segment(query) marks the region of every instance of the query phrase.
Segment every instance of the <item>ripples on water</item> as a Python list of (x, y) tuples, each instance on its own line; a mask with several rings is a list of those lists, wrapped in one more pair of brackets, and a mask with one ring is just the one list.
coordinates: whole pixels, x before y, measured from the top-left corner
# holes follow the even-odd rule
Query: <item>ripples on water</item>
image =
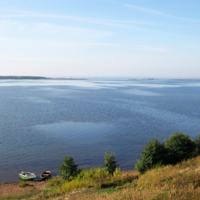
[(199, 122), (200, 116), (200, 82), (196, 81), (148, 80), (132, 80), (119, 79), (115, 80), (92, 79), (88, 80), (52, 80), (0, 80), (0, 179), (0, 183), (11, 182), (18, 181), (18, 173), (21, 171), (30, 171), (34, 172), (38, 175), (45, 170), (51, 170), (54, 174), (58, 173), (58, 167), (61, 163), (64, 157), (69, 155), (73, 157), (76, 163), (81, 168), (102, 167), (104, 162), (104, 151), (116, 152), (116, 159), (120, 165), (122, 170), (133, 169), (135, 161), (140, 158), (140, 154), (144, 145), (153, 137), (160, 138), (161, 141), (176, 131), (183, 131), (189, 134), (193, 139), (200, 131), (200, 126)]

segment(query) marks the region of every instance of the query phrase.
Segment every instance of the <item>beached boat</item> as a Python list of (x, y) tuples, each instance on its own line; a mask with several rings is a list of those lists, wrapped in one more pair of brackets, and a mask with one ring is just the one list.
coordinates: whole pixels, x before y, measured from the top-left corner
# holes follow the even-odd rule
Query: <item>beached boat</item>
[(28, 172), (21, 172), (20, 174), (19, 172), (19, 177), (24, 180), (32, 180), (37, 177), (36, 176), (34, 173)]
[(40, 176), (42, 180), (50, 178), (51, 174), (51, 171), (44, 171)]

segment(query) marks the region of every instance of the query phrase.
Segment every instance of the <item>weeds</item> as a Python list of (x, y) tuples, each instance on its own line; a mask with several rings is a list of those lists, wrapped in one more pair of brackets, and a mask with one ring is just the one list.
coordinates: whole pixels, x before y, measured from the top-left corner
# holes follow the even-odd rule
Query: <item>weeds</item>
[(27, 186), (30, 186), (29, 183), (24, 181), (25, 182), (20, 182), (18, 185), (18, 187), (23, 188)]

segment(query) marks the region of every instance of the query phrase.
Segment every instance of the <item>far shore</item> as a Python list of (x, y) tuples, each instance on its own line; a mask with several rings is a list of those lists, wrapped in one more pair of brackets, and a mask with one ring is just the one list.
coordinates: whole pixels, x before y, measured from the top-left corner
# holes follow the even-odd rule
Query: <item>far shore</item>
[(85, 78), (53, 78), (49, 77), (33, 76), (0, 76), (0, 79), (3, 80), (7, 80), (11, 79), (18, 80), (30, 80), (28, 79), (33, 80), (89, 80)]

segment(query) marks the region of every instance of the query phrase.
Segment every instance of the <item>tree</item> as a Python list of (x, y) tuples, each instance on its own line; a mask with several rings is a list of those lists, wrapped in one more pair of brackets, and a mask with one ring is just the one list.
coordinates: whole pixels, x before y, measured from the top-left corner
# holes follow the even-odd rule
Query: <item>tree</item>
[(200, 154), (200, 133), (197, 134), (199, 135), (197, 135), (195, 140), (194, 141), (196, 145), (196, 156), (199, 156)]
[(115, 160), (115, 154), (111, 153), (110, 154), (107, 152), (105, 152), (105, 157), (104, 155), (105, 161), (104, 165), (111, 175), (112, 174), (113, 174), (115, 170), (119, 165), (117, 165), (117, 162)]
[(154, 168), (156, 165), (161, 164), (159, 165), (164, 165), (166, 161), (165, 162), (166, 149), (165, 149), (163, 144), (160, 143), (160, 141), (154, 138), (143, 148), (143, 150), (141, 153), (141, 158), (136, 164), (136, 169), (142, 174), (148, 170), (149, 169)]
[(60, 171), (59, 175), (64, 179), (70, 180), (71, 179), (75, 176), (77, 175), (78, 171), (77, 169), (78, 165), (75, 165), (75, 163), (72, 157), (70, 156), (68, 156), (64, 158), (63, 162), (59, 167)]
[[(196, 142), (192, 140), (188, 135), (181, 132), (177, 132), (172, 135), (170, 135), (169, 140), (166, 140), (164, 141), (164, 145), (167, 150), (167, 163), (170, 164), (175, 164), (184, 160), (186, 160), (194, 156), (194, 155), (196, 151), (197, 144), (194, 143)], [(195, 143), (198, 143), (198, 139), (197, 137), (197, 142)]]

